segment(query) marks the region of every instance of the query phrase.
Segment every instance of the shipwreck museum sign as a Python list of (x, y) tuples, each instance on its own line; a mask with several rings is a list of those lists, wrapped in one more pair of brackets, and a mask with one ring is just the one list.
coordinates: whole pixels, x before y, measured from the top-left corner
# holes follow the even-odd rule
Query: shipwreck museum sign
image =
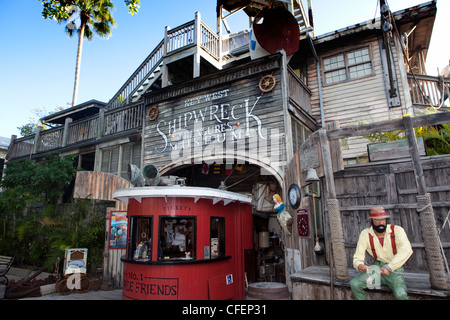
[(284, 126), (284, 117), (280, 82), (276, 77), (278, 72), (272, 70), (270, 74), (276, 84), (270, 92), (260, 90), (261, 80), (265, 74), (257, 74), (249, 78), (240, 79), (209, 89), (153, 103), (147, 105), (147, 114), (144, 131), (144, 165), (151, 163), (160, 168), (171, 163), (212, 164), (213, 162), (231, 164), (236, 160), (241, 163), (245, 161), (269, 165), (277, 171), (281, 173), (286, 161)]

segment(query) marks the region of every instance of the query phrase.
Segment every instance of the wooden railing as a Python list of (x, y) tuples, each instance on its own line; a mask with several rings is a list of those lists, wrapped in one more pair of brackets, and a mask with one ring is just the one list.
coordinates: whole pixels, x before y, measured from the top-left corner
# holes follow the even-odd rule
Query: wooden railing
[(39, 141), (38, 143), (39, 147), (39, 151), (45, 151), (57, 148), (61, 145), (63, 136), (63, 127), (58, 127), (48, 130), (42, 131), (40, 135), (39, 136)]
[(144, 107), (143, 102), (122, 108), (113, 110), (106, 112), (102, 111), (97, 115), (79, 121), (69, 122), (64, 126), (45, 130), (38, 129), (36, 134), (17, 139), (12, 139), (7, 155), (7, 159), (28, 157), (34, 154), (53, 150), (90, 141), (94, 141), (101, 138), (128, 131), (141, 128), (144, 115)]
[(304, 110), (310, 114), (312, 113), (311, 106), (311, 92), (310, 90), (296, 73), (288, 65), (288, 87), (289, 97), (299, 106)]
[(184, 48), (188, 46), (196, 45), (195, 37), (196, 31), (195, 24), (195, 20), (193, 20), (173, 29), (166, 29), (165, 46), (166, 44), (166, 55), (173, 52)]
[(110, 101), (107, 106), (108, 109), (114, 109), (119, 108), (125, 105), (130, 102), (129, 99), (148, 79), (151, 75), (158, 68), (161, 63), (164, 52), (164, 41), (161, 41), (157, 46), (137, 69), (113, 97)]
[(219, 41), (219, 36), (215, 33), (202, 22), (200, 24), (200, 46), (207, 52), (215, 59), (219, 61), (220, 56)]
[(427, 107), (429, 106), (438, 107), (442, 105), (443, 100), (446, 96), (448, 97), (450, 90), (450, 80), (439, 77), (435, 77), (431, 76), (408, 73), (408, 82), (410, 90), (410, 93), (413, 105), (419, 107)]
[(108, 110), (119, 108), (131, 102), (130, 98), (134, 95), (151, 76), (163, 63), (164, 56), (168, 55), (181, 50), (197, 45), (214, 59), (220, 62), (220, 54), (219, 38), (217, 34), (200, 21), (200, 15), (196, 13), (196, 19), (186, 23), (173, 29), (166, 28), (164, 38), (130, 77), (112, 98), (107, 106)]
[(69, 129), (67, 141), (67, 145), (73, 144), (97, 138), (98, 127), (97, 129), (98, 121), (99, 116), (97, 115), (92, 117), (75, 122), (69, 123)]
[(142, 125), (144, 109), (144, 104), (140, 102), (140, 104), (130, 107), (118, 110), (112, 110), (105, 113), (104, 118), (103, 134), (104, 136), (113, 134), (141, 127)]
[(21, 157), (25, 157), (29, 156), (33, 153), (35, 140), (35, 134), (17, 139), (13, 139), (10, 144), (6, 158), (8, 160), (12, 158)]

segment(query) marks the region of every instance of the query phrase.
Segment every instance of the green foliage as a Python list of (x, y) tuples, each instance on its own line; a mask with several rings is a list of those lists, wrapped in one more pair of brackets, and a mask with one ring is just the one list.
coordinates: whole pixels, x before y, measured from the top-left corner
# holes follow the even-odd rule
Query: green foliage
[(93, 210), (95, 202), (89, 199), (75, 199), (71, 205), (71, 214), (58, 214), (56, 204), (74, 178), (77, 170), (74, 164), (75, 156), (60, 157), (55, 156), (44, 162), (34, 162), (30, 160), (8, 162), (4, 178), (0, 184), (5, 190), (0, 193), (0, 221), (2, 228), (0, 232), (0, 253), (4, 255), (12, 255), (16, 257), (15, 261), (20, 264), (40, 266), (47, 266), (47, 271), (52, 271), (57, 258), (64, 259), (64, 249), (74, 247), (85, 247), (89, 249), (89, 258), (93, 261), (100, 259), (104, 244), (104, 217), (98, 217), (98, 213)]
[(75, 156), (69, 156), (65, 157), (53, 156), (48, 161), (40, 162), (35, 162), (29, 159), (22, 161), (10, 161), (7, 166), (3, 180), (0, 182), (0, 186), (7, 189), (6, 195), (13, 203), (12, 205), (17, 209), (24, 208), (28, 205), (40, 201), (46, 204), (56, 203), (59, 198), (70, 184), (75, 176), (77, 170), (74, 164)]
[[(444, 125), (421, 127), (415, 128), (416, 137), (424, 137), (426, 152), (428, 156), (444, 154), (450, 154), (450, 123), (445, 123)], [(393, 131), (383, 132), (365, 135), (363, 137), (373, 143), (380, 143), (398, 140), (406, 139), (405, 130), (395, 130)], [(438, 112), (433, 108), (428, 108), (421, 112), (424, 114), (431, 114)]]
[[(85, 7), (90, 3), (101, 2), (103, 1), (81, 0), (39, 0), (43, 6), (42, 16), (46, 19), (53, 19), (59, 22), (63, 20), (67, 20), (70, 16), (72, 6)], [(129, 14), (133, 15), (139, 11), (140, 5), (140, 0), (124, 0), (125, 4), (129, 9)]]

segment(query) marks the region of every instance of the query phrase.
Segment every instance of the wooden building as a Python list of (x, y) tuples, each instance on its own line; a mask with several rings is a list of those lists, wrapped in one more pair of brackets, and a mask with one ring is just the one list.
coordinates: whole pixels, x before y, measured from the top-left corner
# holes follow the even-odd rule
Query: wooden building
[[(420, 116), (420, 110), (428, 106), (440, 106), (443, 88), (448, 90), (450, 81), (422, 75), (437, 9), (436, 0), (396, 12), (384, 11), (382, 17), (319, 36), (314, 35), (311, 7), (307, 13), (300, 1), (221, 1), (217, 2), (218, 22), (216, 32), (204, 25), (198, 12), (193, 20), (173, 29), (166, 28), (164, 37), (107, 104), (93, 100), (50, 116), (43, 119), (61, 126), (21, 138), (13, 137), (8, 154), (8, 160), (25, 158), (42, 159), (49, 153), (79, 154), (78, 166), (87, 171), (83, 179), (89, 179), (89, 172), (102, 172), (119, 180), (128, 178), (128, 165), (135, 165), (142, 170), (149, 165), (155, 166), (162, 178), (179, 177), (188, 186), (216, 188), (234, 192), (251, 194), (253, 199), (254, 250), (245, 254), (246, 274), (249, 282), (264, 281), (286, 282), (294, 299), (324, 297), (312, 295), (316, 285), (333, 286), (334, 280), (310, 282), (302, 271), (317, 265), (322, 279), (324, 270), (336, 270), (338, 281), (346, 282), (339, 277), (340, 270), (347, 275), (359, 231), (365, 227), (371, 204), (381, 204), (393, 212), (395, 223), (410, 227), (418, 253), (410, 262), (411, 269), (427, 272), (422, 258), (427, 252), (411, 211), (417, 208), (413, 198), (406, 205), (403, 196), (416, 194), (414, 176), (403, 162), (411, 160), (390, 160), (396, 163), (369, 163), (368, 143), (363, 134), (384, 131), (392, 127), (383, 124), (386, 120), (399, 118), (404, 115)], [(278, 44), (279, 36), (252, 38), (251, 29), (234, 34), (223, 34), (222, 25), (228, 14), (242, 9), (257, 24), (266, 5), (289, 13), (295, 23), (298, 48), (294, 53), (286, 52), (291, 43)], [(436, 219), (442, 226), (443, 216), (450, 207), (449, 196), (450, 181), (442, 175), (431, 188), (437, 195), (431, 200), (438, 203)], [(285, 235), (277, 223), (272, 198), (275, 193), (281, 194), (294, 221), (292, 235)], [(345, 231), (339, 238), (330, 224), (330, 200), (336, 200), (340, 208), (338, 222)], [(297, 207), (288, 203), (288, 192), (294, 183), (300, 190), (300, 202)], [(448, 157), (440, 160), (429, 159), (430, 175), (439, 163), (446, 163), (443, 170), (448, 173)], [(306, 181), (308, 169), (316, 169), (321, 181), (310, 184)], [(441, 235), (445, 253), (449, 254), (450, 232), (445, 229)], [(259, 232), (270, 232), (270, 247), (260, 246)], [(330, 267), (337, 252), (345, 252), (345, 262)], [(91, 182), (86, 184), (101, 189), (103, 178), (92, 175)], [(443, 116), (440, 120), (425, 118), (425, 123), (435, 123), (446, 119), (446, 107), (439, 109)], [(74, 196), (89, 195), (78, 182)], [(110, 278), (122, 277), (111, 271)], [(313, 250), (315, 243), (320, 244), (320, 250)], [(435, 295), (448, 297), (442, 290)], [(120, 264), (118, 256), (111, 265)], [(116, 208), (126, 210), (121, 203)], [(405, 185), (397, 185), (403, 178)], [(424, 291), (417, 287), (419, 296)], [(263, 48), (255, 47), (257, 41)]]

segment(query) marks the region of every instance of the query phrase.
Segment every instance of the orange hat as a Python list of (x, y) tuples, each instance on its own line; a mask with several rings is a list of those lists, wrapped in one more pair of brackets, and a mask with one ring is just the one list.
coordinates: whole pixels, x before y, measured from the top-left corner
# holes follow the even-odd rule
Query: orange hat
[(370, 209), (370, 214), (369, 219), (385, 219), (390, 217), (391, 216), (387, 215), (383, 207), (379, 206), (375, 206)]

